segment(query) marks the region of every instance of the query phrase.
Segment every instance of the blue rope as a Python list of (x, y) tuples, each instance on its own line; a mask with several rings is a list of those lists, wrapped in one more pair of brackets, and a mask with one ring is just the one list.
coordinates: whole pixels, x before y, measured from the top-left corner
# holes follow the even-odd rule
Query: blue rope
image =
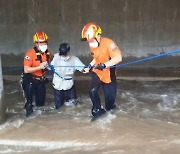
[(52, 66), (57, 67), (66, 67), (64, 68), (69, 67), (87, 67), (85, 66), (56, 66), (52, 65)]
[(51, 71), (61, 78), (62, 78), (55, 70), (54, 66), (49, 64), (48, 66), (50, 67)]
[(166, 56), (174, 54), (180, 52), (180, 50), (175, 50), (161, 54), (149, 57), (141, 59), (126, 63), (122, 64), (120, 64), (112, 66), (113, 67), (122, 67), (133, 64), (140, 63), (142, 62), (151, 60)]
[[(126, 63), (120, 64), (115, 65), (110, 67), (110, 68), (117, 67), (123, 67), (129, 65), (138, 63), (151, 60), (166, 56), (174, 54), (180, 52), (180, 50), (175, 50), (161, 54), (149, 57), (141, 59)], [(54, 66), (57, 67), (84, 67), (84, 66)], [(88, 66), (85, 66), (85, 68), (86, 67)]]
[(50, 67), (51, 71), (59, 77), (65, 80), (72, 80), (72, 78), (66, 78), (62, 77), (59, 73), (56, 72), (54, 66), (50, 64), (48, 66)]
[[(142, 62), (151, 60), (159, 58), (170, 55), (175, 54), (179, 52), (180, 52), (180, 50), (175, 50), (161, 54), (145, 58), (141, 59), (126, 63), (116, 65), (112, 66), (111, 67), (111, 68), (116, 67), (122, 67), (133, 64), (140, 63)], [(22, 69), (22, 67), (19, 68), (6, 70), (1, 72), (5, 73), (6, 72), (10, 72)], [(53, 65), (49, 65), (49, 66), (54, 73), (59, 76), (57, 72), (56, 73)], [(84, 66), (55, 66), (58, 67), (84, 67)], [(86, 67), (88, 66), (85, 66), (85, 68)], [(63, 78), (62, 76), (61, 78)]]

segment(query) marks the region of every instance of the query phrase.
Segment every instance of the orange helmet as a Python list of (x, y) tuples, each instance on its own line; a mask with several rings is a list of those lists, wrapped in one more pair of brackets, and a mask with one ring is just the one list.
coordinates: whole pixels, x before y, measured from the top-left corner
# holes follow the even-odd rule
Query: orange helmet
[(36, 32), (33, 37), (34, 42), (36, 43), (43, 42), (47, 42), (48, 41), (48, 37), (46, 33), (42, 32)]
[(89, 23), (87, 24), (86, 24), (82, 30), (82, 33), (81, 40), (84, 41), (90, 42), (91, 41), (95, 38), (97, 38), (97, 36), (102, 34), (102, 31), (100, 27), (94, 23)]

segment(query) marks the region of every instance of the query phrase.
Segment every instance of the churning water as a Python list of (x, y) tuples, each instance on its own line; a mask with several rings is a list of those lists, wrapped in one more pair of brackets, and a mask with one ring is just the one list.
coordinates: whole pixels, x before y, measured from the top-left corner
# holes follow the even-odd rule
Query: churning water
[[(99, 153), (108, 154), (167, 154), (171, 153), (176, 154), (180, 154), (180, 80), (166, 81), (147, 81), (143, 80), (139, 81), (135, 80), (118, 80), (118, 93), (116, 102), (119, 108), (113, 113), (107, 113), (106, 115), (94, 122), (90, 122), (91, 116), (90, 118), (91, 102), (88, 94), (89, 88), (89, 80), (77, 80), (75, 83), (79, 100), (80, 103), (76, 106), (72, 106), (68, 103), (58, 110), (53, 110), (53, 90), (49, 82), (47, 88), (46, 107), (39, 109), (35, 109), (34, 116), (30, 118), (25, 118), (24, 103), (24, 99), (18, 81), (9, 81), (5, 80), (4, 102), (6, 114), (6, 121), (0, 125), (0, 153), (23, 153), (41, 154), (48, 153), (57, 154), (61, 153), (76, 154), (101, 154)], [(100, 92), (103, 105), (103, 99), (102, 90)]]

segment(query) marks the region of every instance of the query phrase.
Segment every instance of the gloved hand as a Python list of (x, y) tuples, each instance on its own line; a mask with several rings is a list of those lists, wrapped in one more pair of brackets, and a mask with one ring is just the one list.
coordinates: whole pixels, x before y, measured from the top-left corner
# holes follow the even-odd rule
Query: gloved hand
[(83, 69), (83, 73), (85, 73), (85, 74), (90, 72), (92, 70), (93, 66), (92, 67), (90, 63), (88, 66), (87, 66)]
[(47, 69), (45, 68), (49, 66), (48, 65), (47, 61), (45, 62), (40, 63), (39, 67), (40, 65), (40, 69)]
[(103, 63), (98, 64), (95, 68), (101, 70), (105, 69), (106, 67), (107, 66)]

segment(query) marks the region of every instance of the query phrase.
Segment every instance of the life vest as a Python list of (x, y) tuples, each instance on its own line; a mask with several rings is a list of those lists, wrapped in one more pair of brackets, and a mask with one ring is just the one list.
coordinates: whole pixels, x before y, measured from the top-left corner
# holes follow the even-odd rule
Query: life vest
[[(41, 51), (38, 50), (37, 47), (34, 47), (35, 53), (36, 51), (37, 60), (41, 61), (40, 62), (40, 63), (44, 62), (42, 60)], [(47, 49), (45, 52), (46, 58), (46, 60), (49, 64), (50, 62), (50, 53)], [(45, 71), (45, 69), (41, 69), (41, 70), (43, 74), (44, 77), (45, 74), (46, 69)]]
[[(24, 66), (35, 67), (39, 66), (40, 64), (41, 63), (47, 61), (49, 64), (52, 58), (52, 55), (50, 51), (48, 50), (43, 54), (35, 47), (31, 49), (25, 54), (24, 62)], [(31, 73), (32, 75), (37, 76), (44, 76), (45, 74), (45, 70), (38, 70), (36, 71)]]
[[(41, 51), (38, 50), (37, 47), (34, 47), (35, 53), (36, 51), (37, 60), (38, 60), (42, 63)], [(46, 60), (49, 64), (50, 62), (50, 54), (49, 50), (46, 50), (45, 52), (46, 58)]]

